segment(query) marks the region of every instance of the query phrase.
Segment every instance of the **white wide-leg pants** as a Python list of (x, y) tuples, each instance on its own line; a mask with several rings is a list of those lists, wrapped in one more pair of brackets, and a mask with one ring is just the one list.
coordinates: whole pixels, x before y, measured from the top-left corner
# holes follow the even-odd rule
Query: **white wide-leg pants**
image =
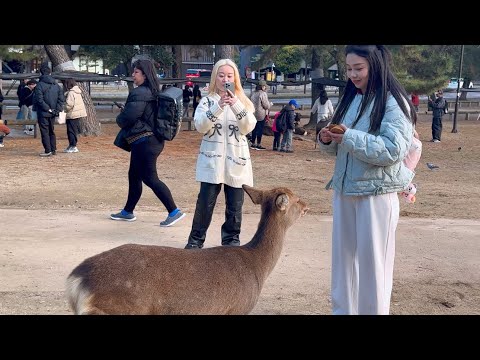
[(335, 191), (333, 198), (332, 269), (331, 290), (333, 314), (389, 314), (392, 287), (395, 250), (395, 234), (399, 216), (399, 201), (397, 193), (391, 193), (374, 196), (344, 196)]

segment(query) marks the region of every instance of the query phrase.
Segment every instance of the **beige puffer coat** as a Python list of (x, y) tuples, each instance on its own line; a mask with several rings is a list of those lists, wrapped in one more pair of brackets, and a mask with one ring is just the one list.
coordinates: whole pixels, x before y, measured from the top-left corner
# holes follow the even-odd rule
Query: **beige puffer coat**
[(65, 102), (66, 116), (67, 119), (76, 119), (88, 116), (87, 115), (86, 109), (81, 95), (81, 91), (79, 87), (75, 84), (70, 90), (65, 93), (66, 103)]

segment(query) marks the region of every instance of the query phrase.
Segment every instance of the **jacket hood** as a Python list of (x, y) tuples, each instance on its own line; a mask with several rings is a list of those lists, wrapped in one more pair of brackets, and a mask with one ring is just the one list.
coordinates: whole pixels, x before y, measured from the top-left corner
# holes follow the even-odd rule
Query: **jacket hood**
[(81, 94), (81, 89), (76, 85), (72, 87), (71, 90), (72, 91), (75, 93), (80, 94)]
[(39, 79), (39, 81), (52, 84), (56, 84), (57, 83), (55, 79), (50, 75), (41, 75)]

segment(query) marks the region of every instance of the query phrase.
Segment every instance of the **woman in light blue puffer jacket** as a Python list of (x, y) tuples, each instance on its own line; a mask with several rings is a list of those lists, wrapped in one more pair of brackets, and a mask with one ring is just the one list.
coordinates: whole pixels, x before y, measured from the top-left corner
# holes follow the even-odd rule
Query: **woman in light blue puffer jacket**
[(333, 188), (332, 283), (332, 314), (389, 314), (393, 277), (393, 269), (395, 250), (395, 234), (399, 216), (399, 201), (397, 193), (405, 189), (415, 174), (402, 164), (413, 138), (413, 127), (416, 122), (416, 113), (408, 95), (390, 69), (390, 53), (383, 45), (348, 45), (345, 50), (348, 81), (344, 94), (332, 119), (332, 123), (340, 124), (345, 134), (331, 133), (326, 126), (320, 132), (321, 149), (336, 155), (335, 169), (332, 180), (327, 184), (327, 189)]

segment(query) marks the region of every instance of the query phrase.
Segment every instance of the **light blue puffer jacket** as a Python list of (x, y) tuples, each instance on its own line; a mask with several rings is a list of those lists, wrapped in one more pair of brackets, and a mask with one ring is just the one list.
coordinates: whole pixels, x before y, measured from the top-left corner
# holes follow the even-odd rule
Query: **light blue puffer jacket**
[(333, 176), (325, 189), (333, 189), (344, 195), (378, 195), (393, 192), (402, 192), (413, 179), (414, 173), (405, 166), (402, 161), (406, 156), (413, 137), (413, 130), (411, 121), (405, 116), (394, 97), (390, 95), (387, 100), (385, 115), (377, 134), (368, 134), (370, 122), (369, 117), (373, 107), (373, 102), (368, 106), (365, 112), (356, 125), (354, 129), (350, 128), (354, 121), (359, 110), (363, 94), (357, 94), (351, 104), (342, 122), (348, 127), (343, 137), (342, 143), (338, 144), (333, 141), (328, 145), (321, 144), (321, 149), (337, 156)]

